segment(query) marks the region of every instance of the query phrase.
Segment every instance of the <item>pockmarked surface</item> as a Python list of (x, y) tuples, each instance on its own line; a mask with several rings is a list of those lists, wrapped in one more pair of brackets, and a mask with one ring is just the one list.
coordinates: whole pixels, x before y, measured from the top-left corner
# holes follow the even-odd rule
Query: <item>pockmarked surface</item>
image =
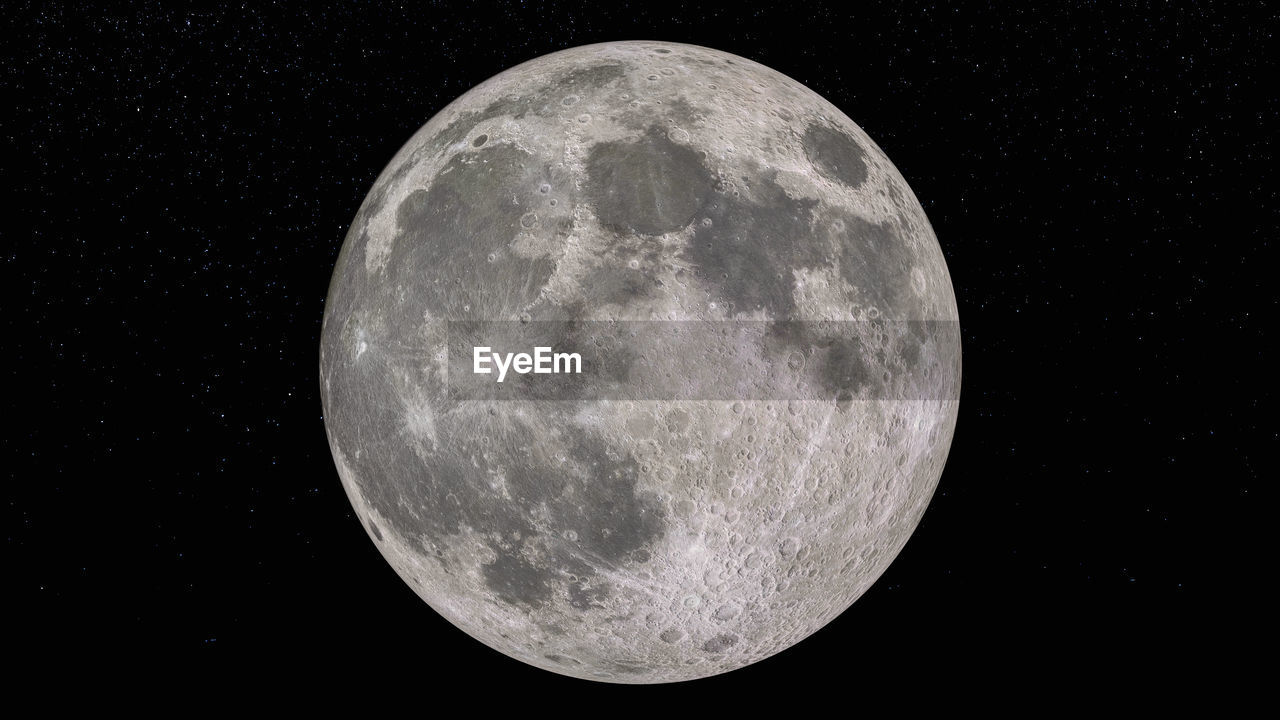
[[(847, 116), (803, 85), (747, 59), (687, 44), (624, 42), (582, 47), (535, 59), (484, 82), (433, 117), (393, 158), (358, 211), (338, 260), (325, 309), (320, 365), (326, 428), (338, 472), (358, 516), (387, 561), (433, 609), (488, 646), (532, 665), (581, 678), (632, 683), (680, 681), (732, 670), (786, 649), (839, 615), (879, 577), (915, 529), (939, 480), (955, 427), (961, 374), (956, 302), (942, 252), (920, 205), (888, 158)], [(582, 345), (610, 369), (593, 377), (524, 374), (503, 384), (505, 395), (450, 392), (450, 337), (462, 324), (569, 328), (555, 342)], [(655, 354), (632, 328), (649, 321), (655, 333), (698, 327)], [(474, 346), (502, 344), (477, 335)], [(544, 391), (558, 377), (566, 390)]]

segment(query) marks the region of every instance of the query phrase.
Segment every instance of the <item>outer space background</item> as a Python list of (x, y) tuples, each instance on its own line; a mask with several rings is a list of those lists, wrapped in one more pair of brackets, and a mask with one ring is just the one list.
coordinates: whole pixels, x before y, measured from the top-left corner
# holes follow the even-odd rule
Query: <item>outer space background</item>
[[(108, 679), (116, 686), (173, 684), (354, 698), (375, 713), (383, 703), (458, 691), (531, 704), (619, 697), (716, 703), (721, 709), (763, 694), (828, 700), (855, 711), (878, 695), (908, 705), (966, 694), (1056, 702), (1110, 687), (1133, 699), (1249, 689), (1248, 647), (1262, 639), (1263, 482), (1274, 475), (1276, 436), (1265, 337), (1275, 315), (1275, 91), (1277, 15), (1262, 4), (1106, 7), (1076, 2), (1035, 7), (814, 3), (765, 9), (619, 2), (579, 9), (550, 3), (379, 5), (212, 3), (197, 11), (153, 3), (103, 6), (18, 3), (7, 8), (4, 74), (9, 212), (3, 252), (6, 496), (7, 650), (21, 665), (14, 687)], [(922, 525), (885, 575), (844, 615), (792, 649), (730, 674), (672, 686), (616, 687), (569, 679), (520, 664), (473, 641), (427, 608), (378, 555), (344, 497), (324, 435), (316, 373), (323, 302), (342, 237), (378, 173), (413, 132), (458, 95), (505, 68), (558, 49), (621, 38), (690, 42), (748, 57), (797, 79), (840, 107), (885, 150), (922, 202), (945, 253), (959, 302), (965, 364), (959, 423), (946, 470)]]

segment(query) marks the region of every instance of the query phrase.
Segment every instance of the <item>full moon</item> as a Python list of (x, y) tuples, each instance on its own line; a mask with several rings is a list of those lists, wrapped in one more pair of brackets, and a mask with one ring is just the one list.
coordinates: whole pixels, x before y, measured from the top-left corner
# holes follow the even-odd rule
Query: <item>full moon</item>
[[(356, 514), (387, 562), (430, 607), (477, 640), (517, 660), (568, 676), (619, 683), (671, 683), (730, 671), (773, 655), (815, 632), (849, 607), (884, 572), (919, 523), (939, 480), (955, 429), (960, 385), (960, 344), (954, 291), (938, 241), (917, 198), (880, 148), (840, 110), (800, 83), (748, 59), (701, 47), (659, 42), (618, 42), (568, 49), (527, 62), (483, 82), (430, 119), (394, 157), (370, 190), (346, 236), (329, 288), (319, 351), (325, 428), (339, 475)], [(516, 361), (502, 382), (479, 371), (481, 346), (500, 356), (533, 351), (542, 337), (554, 351), (580, 355), (582, 374), (542, 374)]]

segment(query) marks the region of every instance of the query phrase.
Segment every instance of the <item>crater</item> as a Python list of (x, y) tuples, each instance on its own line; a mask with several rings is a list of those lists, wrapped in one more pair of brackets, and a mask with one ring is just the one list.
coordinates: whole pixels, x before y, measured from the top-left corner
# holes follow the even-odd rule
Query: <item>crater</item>
[[(415, 337), (425, 315), (461, 318), (468, 316), (469, 294), (497, 287), (511, 287), (504, 299), (512, 309), (534, 301), (554, 269), (554, 262), (545, 257), (530, 259), (500, 252), (516, 237), (524, 211), (519, 203), (492, 203), (491, 198), (527, 197), (529, 187), (537, 185), (525, 177), (542, 174), (527, 153), (510, 145), (497, 144), (454, 156), (428, 188), (412, 191), (397, 208), (397, 233), (385, 267), (386, 278), (377, 285), (386, 296), (373, 301), (380, 307), (387, 308), (388, 324), (402, 326), (397, 337)], [(423, 280), (428, 277), (447, 278), (450, 283), (430, 283)], [(504, 261), (489, 264), (488, 255), (493, 254)]]
[(722, 633), (706, 641), (702, 646), (702, 650), (706, 652), (715, 654), (722, 653), (735, 645), (738, 641), (738, 637), (731, 633)]
[(492, 548), (499, 553), (495, 562), (483, 566), (483, 575), (486, 584), (499, 599), (512, 604), (518, 603), (533, 607), (539, 607), (550, 597), (551, 589), (545, 570), (534, 565), (522, 557), (516, 549), (501, 547)]
[(811, 162), (829, 176), (851, 187), (859, 187), (867, 178), (867, 170), (864, 151), (859, 143), (853, 138), (842, 132), (821, 124), (814, 124), (807, 127), (802, 139), (802, 144), (805, 154)]
[(776, 183), (776, 171), (761, 178), (743, 181), (749, 191), (738, 196), (717, 192), (703, 209), (704, 221), (697, 225), (687, 252), (703, 279), (724, 302), (732, 303), (734, 312), (750, 312), (763, 308), (776, 318), (786, 318), (795, 311), (793, 270), (824, 262), (822, 244), (811, 234), (812, 212), (817, 200), (791, 197)]
[(489, 104), (480, 114), (476, 121), (502, 116), (510, 116), (518, 120), (530, 114), (542, 117), (553, 116), (557, 111), (557, 107), (572, 104), (564, 102), (565, 91), (574, 90), (578, 93), (573, 95), (575, 103), (584, 90), (604, 88), (626, 75), (626, 66), (620, 63), (604, 63), (590, 66), (572, 68), (554, 77), (545, 84), (526, 94), (505, 96)]
[(588, 180), (586, 194), (602, 224), (615, 232), (657, 235), (681, 229), (689, 224), (712, 194), (713, 177), (694, 150), (671, 141), (664, 131), (654, 126), (637, 140), (599, 143), (591, 149), (587, 162)]
[(828, 230), (832, 242), (837, 249), (840, 275), (853, 290), (850, 299), (866, 307), (879, 308), (882, 315), (890, 319), (910, 319), (918, 314), (905, 306), (915, 294), (910, 285), (911, 271), (915, 262), (915, 253), (899, 234), (891, 222), (874, 223), (852, 214), (845, 213), (830, 224)]

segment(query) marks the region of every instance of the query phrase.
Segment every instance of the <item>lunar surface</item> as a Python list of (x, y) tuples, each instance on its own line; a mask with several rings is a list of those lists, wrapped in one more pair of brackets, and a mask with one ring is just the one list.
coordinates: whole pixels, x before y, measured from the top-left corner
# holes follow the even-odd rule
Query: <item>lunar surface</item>
[[(476, 639), (520, 661), (568, 676), (622, 683), (672, 682), (721, 673), (758, 661), (797, 643), (844, 611), (883, 573), (918, 524), (941, 475), (957, 419), (961, 349), (953, 289), (940, 247), (918, 201), (883, 152), (841, 111), (796, 81), (744, 58), (696, 46), (625, 41), (577, 48), (535, 59), (485, 81), (437, 114), (400, 150), (373, 186), (350, 228), (336, 266), (325, 310), (319, 361), (325, 424), (337, 469), (354, 509), (385, 559), (429, 606)], [(583, 375), (509, 374), (503, 384), (473, 371), (472, 346), (517, 353), (539, 333), (559, 350), (582, 352)]]

